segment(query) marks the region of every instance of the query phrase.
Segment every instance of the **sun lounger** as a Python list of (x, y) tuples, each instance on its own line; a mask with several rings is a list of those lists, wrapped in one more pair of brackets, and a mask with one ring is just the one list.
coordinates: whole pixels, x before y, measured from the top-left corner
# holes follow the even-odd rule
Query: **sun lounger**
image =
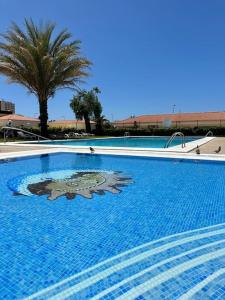
[(74, 132), (73, 135), (74, 137), (78, 137), (82, 136), (82, 135), (76, 132)]

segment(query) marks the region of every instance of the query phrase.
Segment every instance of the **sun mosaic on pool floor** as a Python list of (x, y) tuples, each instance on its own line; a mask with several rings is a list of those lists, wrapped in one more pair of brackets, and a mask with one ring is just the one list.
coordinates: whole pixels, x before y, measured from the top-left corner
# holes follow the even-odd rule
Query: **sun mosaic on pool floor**
[(182, 300), (193, 299), (225, 299), (225, 224), (216, 225), (169, 236), (136, 247), (100, 263), (36, 293), (26, 299), (49, 299), (53, 300), (62, 299), (118, 299), (122, 300), (135, 299), (178, 299)]
[(69, 200), (73, 199), (78, 195), (85, 197), (83, 198), (91, 199), (94, 193), (101, 195), (104, 195), (106, 191), (116, 194), (120, 192), (120, 188), (129, 184), (132, 182), (131, 178), (123, 176), (120, 172), (100, 170), (71, 170), (60, 170), (26, 176), (19, 176), (8, 181), (8, 188), (13, 191), (15, 195), (19, 195), (32, 196), (32, 194), (39, 195), (48, 195), (48, 200), (55, 200), (63, 195)]

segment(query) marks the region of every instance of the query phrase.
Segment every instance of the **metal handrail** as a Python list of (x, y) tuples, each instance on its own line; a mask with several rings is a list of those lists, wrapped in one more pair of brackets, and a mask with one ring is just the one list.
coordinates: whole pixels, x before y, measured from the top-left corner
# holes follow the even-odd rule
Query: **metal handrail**
[(205, 137), (212, 136), (213, 136), (213, 132), (212, 131), (208, 131), (205, 136)]
[(5, 126), (6, 127), (2, 127), (1, 130), (4, 130), (4, 142), (7, 142), (7, 131), (9, 130), (13, 130), (21, 132), (23, 132), (32, 136), (34, 136), (38, 138), (38, 143), (40, 139), (49, 140), (51, 139), (44, 137), (40, 135), (38, 135), (23, 129), (15, 127)]
[(182, 138), (182, 148), (184, 148), (186, 146), (185, 141), (185, 137), (183, 133), (181, 132), (175, 132), (175, 134), (174, 132), (168, 140), (164, 148), (168, 148), (169, 146), (176, 136), (181, 136)]

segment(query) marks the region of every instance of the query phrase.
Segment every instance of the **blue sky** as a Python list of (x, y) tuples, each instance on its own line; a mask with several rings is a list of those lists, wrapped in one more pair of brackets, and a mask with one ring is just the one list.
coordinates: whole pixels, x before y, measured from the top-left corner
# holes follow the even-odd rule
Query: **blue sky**
[[(25, 0), (0, 0), (0, 32), (4, 32), (13, 20), (22, 25), (24, 17), (32, 17), (35, 21), (44, 20), (50, 20), (56, 22), (59, 30), (66, 27), (73, 34), (74, 38), (82, 41), (82, 53), (93, 62), (90, 76), (82, 87), (87, 89), (97, 85), (102, 91), (100, 96), (104, 109), (104, 114), (110, 119), (119, 119), (132, 115), (162, 113), (170, 113), (174, 103), (176, 112), (213, 111), (225, 110), (225, 0), (219, 0), (56, 0), (41, 0), (37, 1)], [(9, 99), (16, 103), (17, 112), (29, 116), (37, 116), (38, 110), (37, 102), (34, 96), (28, 94), (24, 88), (13, 84), (7, 84), (4, 77), (0, 77), (0, 98)], [(74, 118), (73, 114), (69, 107), (69, 101), (72, 97), (72, 91), (59, 91), (49, 102), (49, 119)]]

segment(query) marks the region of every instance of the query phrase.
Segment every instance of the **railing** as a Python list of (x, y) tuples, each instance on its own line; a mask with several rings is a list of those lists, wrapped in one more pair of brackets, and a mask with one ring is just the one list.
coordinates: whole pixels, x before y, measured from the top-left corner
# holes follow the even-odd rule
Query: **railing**
[(176, 136), (180, 136), (182, 139), (182, 147), (183, 149), (186, 145), (185, 144), (185, 137), (183, 133), (181, 132), (175, 132), (175, 133), (171, 135), (171, 136), (167, 142), (164, 148), (168, 148), (169, 146)]
[(213, 132), (212, 131), (208, 131), (206, 135), (204, 136), (206, 137), (212, 136), (211, 137), (213, 136)]
[(51, 140), (40, 135), (35, 134), (26, 130), (24, 130), (20, 128), (15, 127), (5, 126), (0, 129), (4, 131), (4, 142), (7, 142), (8, 135), (9, 131), (15, 131), (24, 133), (24, 137), (26, 137), (26, 135), (29, 135), (37, 138), (39, 143), (40, 139), (47, 140)]

